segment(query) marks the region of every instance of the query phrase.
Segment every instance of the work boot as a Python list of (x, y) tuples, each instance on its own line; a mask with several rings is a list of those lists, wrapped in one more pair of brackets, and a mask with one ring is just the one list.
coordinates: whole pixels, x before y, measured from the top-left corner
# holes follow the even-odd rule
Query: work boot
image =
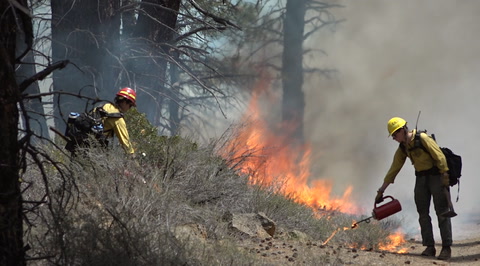
[(451, 247), (449, 246), (443, 246), (439, 256), (438, 257), (439, 260), (449, 260), (451, 257)]
[[(436, 250), (434, 246), (429, 246), (420, 254), (423, 256), (429, 256), (434, 257), (436, 252)], [(442, 250), (443, 252), (443, 249)]]

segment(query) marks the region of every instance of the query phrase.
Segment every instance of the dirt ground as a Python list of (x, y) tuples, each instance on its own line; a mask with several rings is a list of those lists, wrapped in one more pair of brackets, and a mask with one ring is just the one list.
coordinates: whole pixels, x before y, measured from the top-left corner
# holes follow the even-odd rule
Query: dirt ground
[[(401, 254), (382, 251), (353, 249), (348, 247), (326, 245), (324, 246), (319, 243), (308, 242), (306, 243), (278, 240), (274, 238), (255, 241), (248, 244), (249, 251), (260, 257), (265, 265), (473, 265), (480, 265), (480, 235), (474, 238), (455, 241), (452, 247), (452, 258), (448, 261), (443, 261), (433, 257), (427, 257), (419, 255), (425, 249), (419, 241), (411, 240), (407, 241), (402, 247), (407, 248), (407, 253)], [(437, 257), (440, 252), (441, 245), (437, 245)]]

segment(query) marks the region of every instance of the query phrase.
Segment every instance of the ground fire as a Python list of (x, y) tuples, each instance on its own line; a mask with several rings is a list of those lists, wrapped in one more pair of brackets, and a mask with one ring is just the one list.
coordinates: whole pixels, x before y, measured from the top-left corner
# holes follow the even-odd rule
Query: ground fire
[[(249, 176), (250, 183), (271, 188), (278, 188), (278, 192), (294, 199), (297, 203), (304, 204), (311, 207), (315, 210), (334, 210), (349, 214), (359, 215), (360, 209), (350, 197), (353, 190), (353, 186), (347, 186), (342, 196), (332, 196), (333, 181), (326, 179), (313, 179), (310, 172), (311, 154), (311, 149), (308, 145), (298, 146), (292, 145), (293, 141), (289, 137), (289, 133), (293, 130), (284, 124), (273, 129), (263, 118), (259, 105), (259, 95), (269, 84), (264, 80), (257, 84), (247, 110), (243, 117), (243, 127), (229, 144), (228, 151), (235, 154), (228, 154), (238, 169)], [(402, 243), (403, 238), (401, 234), (394, 234), (389, 238), (388, 245), (382, 245), (380, 249), (395, 251), (395, 247)], [(325, 244), (341, 229), (337, 228), (324, 243)], [(346, 227), (342, 230), (355, 229), (359, 225), (354, 223), (351, 227)]]
[(394, 251), (398, 253), (407, 253), (408, 248), (397, 248), (406, 243), (406, 241), (404, 238), (404, 234), (400, 231), (395, 232), (395, 233), (388, 236), (388, 240), (384, 243), (379, 245), (379, 249), (381, 250), (390, 251)]

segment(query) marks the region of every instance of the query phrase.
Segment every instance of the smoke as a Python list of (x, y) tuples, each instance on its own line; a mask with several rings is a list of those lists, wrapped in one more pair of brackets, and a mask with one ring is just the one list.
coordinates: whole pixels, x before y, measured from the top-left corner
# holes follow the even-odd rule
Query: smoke
[[(337, 19), (343, 18), (347, 20), (338, 25), (335, 33), (325, 32), (317, 38), (307, 40), (305, 48), (323, 49), (329, 55), (309, 57), (305, 63), (308, 67), (333, 68), (339, 71), (329, 78), (319, 75), (306, 77), (305, 88), (307, 107), (305, 113), (305, 133), (313, 145), (314, 159), (313, 171), (317, 178), (330, 178), (335, 180), (336, 189), (340, 194), (348, 184), (354, 185), (354, 199), (365, 208), (367, 216), (371, 211), (374, 197), (389, 167), (398, 144), (387, 137), (386, 123), (392, 116), (400, 116), (406, 119), (410, 128), (414, 128), (419, 111), (422, 111), (417, 127), (435, 133), (439, 146), (447, 146), (463, 157), (463, 175), (461, 179), (460, 200), (454, 206), (459, 216), (452, 219), (454, 239), (468, 236), (464, 228), (477, 228), (480, 218), (480, 209), (477, 204), (480, 181), (474, 173), (478, 146), (476, 135), (479, 129), (477, 115), (480, 92), (477, 88), (480, 60), (478, 31), (480, 2), (439, 0), (435, 1), (366, 1), (338, 1), (344, 8), (332, 10)], [(413, 166), (407, 161), (394, 184), (389, 187), (386, 193), (400, 200), (404, 209), (398, 216), (404, 219), (404, 227), (410, 233), (418, 233), (417, 214), (413, 200), (414, 174)], [(457, 187), (452, 188), (452, 198), (456, 199)], [(431, 220), (436, 222), (432, 202)]]

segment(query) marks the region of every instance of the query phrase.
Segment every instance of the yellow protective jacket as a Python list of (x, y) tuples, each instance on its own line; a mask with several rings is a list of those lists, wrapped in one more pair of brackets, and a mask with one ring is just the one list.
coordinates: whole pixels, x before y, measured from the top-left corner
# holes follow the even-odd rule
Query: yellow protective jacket
[(433, 139), (425, 133), (420, 133), (420, 140), (426, 151), (421, 148), (418, 148), (411, 150), (414, 146), (416, 130), (412, 130), (412, 137), (407, 144), (405, 151), (399, 146), (395, 152), (392, 164), (385, 177), (383, 182), (389, 183), (393, 183), (397, 175), (405, 163), (407, 157), (410, 159), (414, 167), (417, 172), (428, 170), (435, 166), (438, 168), (440, 173), (446, 172), (449, 170), (447, 165), (446, 158), (434, 139)]
[[(124, 120), (123, 116), (115, 117), (110, 117), (106, 116), (108, 117), (104, 117), (102, 121), (103, 123), (105, 135), (110, 138), (113, 138), (114, 135), (117, 136), (125, 151), (130, 154), (134, 154), (134, 150), (130, 141), (129, 134), (127, 129), (125, 120)], [(122, 112), (118, 109), (114, 104), (108, 103), (103, 106), (103, 109), (109, 114), (118, 114)]]

